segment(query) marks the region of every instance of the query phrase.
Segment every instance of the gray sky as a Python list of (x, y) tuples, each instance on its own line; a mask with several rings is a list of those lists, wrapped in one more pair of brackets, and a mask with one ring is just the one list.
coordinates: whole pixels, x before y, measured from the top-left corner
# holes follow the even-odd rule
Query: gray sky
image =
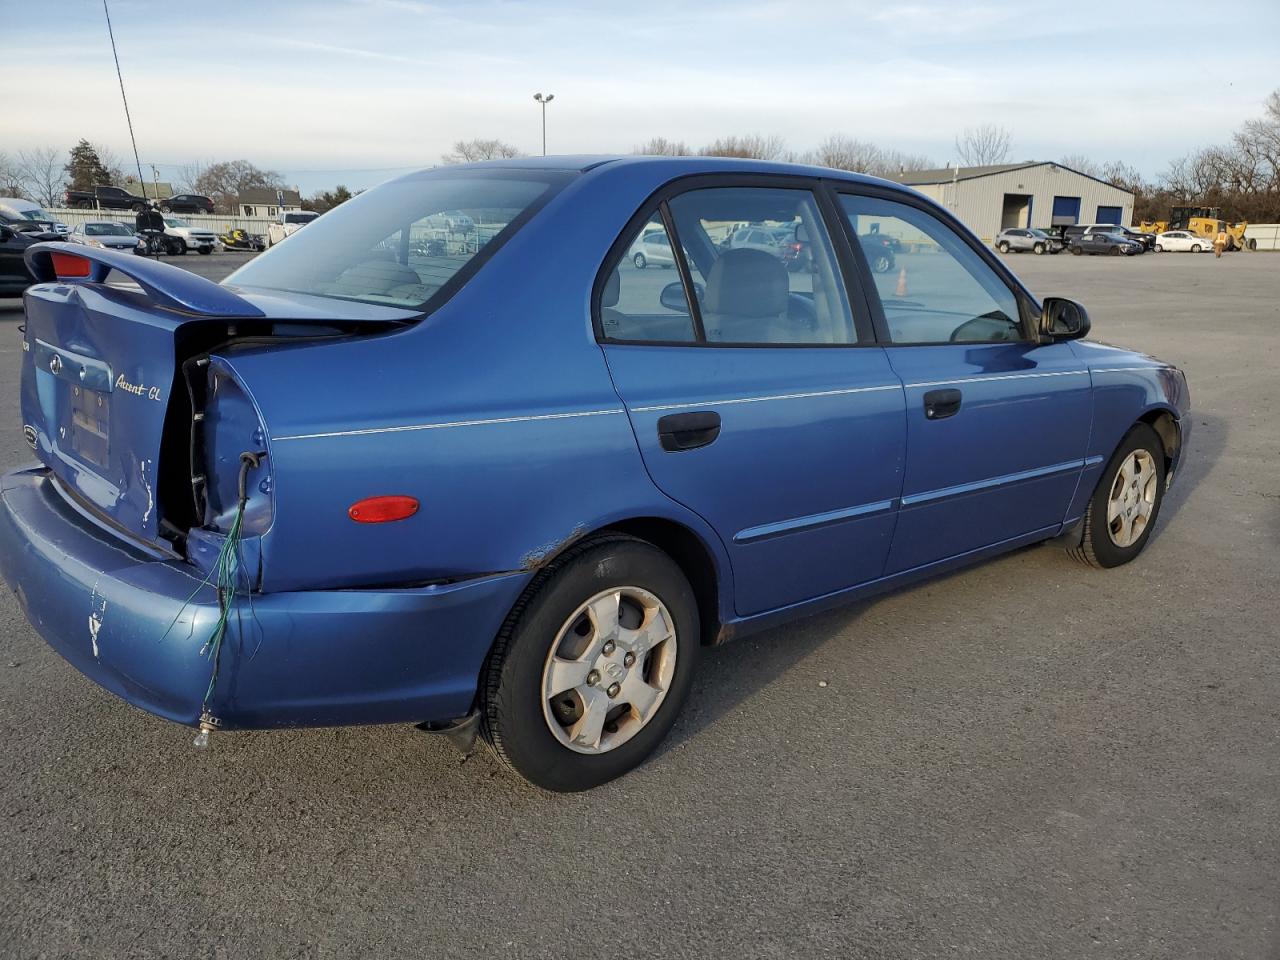
[[(944, 3), (646, 0), (642, 3), (497, 0), (421, 2), (417, 0), (199, 0), (111, 0), (112, 15), (142, 161), (159, 164), (164, 178), (191, 161), (244, 158), (281, 171), (308, 192), (340, 181), (367, 188), (399, 169), (430, 165), (458, 138), (499, 137), (531, 153), (540, 150), (537, 90), (556, 94), (547, 114), (550, 152), (621, 153), (657, 134), (697, 145), (732, 133), (778, 134), (800, 152), (836, 131), (946, 163), (954, 159), (953, 137), (964, 126), (993, 122), (1014, 131), (1013, 159), (1051, 159), (1080, 152), (1100, 160), (1123, 159), (1150, 175), (1193, 147), (1225, 140), (1280, 83), (1280, 2)], [(132, 159), (100, 0), (0, 0), (0, 26), (9, 81), (2, 149), (71, 145), (81, 136)]]

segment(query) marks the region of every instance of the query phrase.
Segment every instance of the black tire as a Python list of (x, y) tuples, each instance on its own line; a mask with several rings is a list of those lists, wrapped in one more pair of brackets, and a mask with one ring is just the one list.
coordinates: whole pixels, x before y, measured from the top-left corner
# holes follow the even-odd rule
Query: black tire
[[(1083, 520), (1080, 544), (1068, 547), (1068, 553), (1082, 563), (1099, 568), (1109, 568), (1125, 564), (1136, 558), (1144, 549), (1157, 522), (1165, 491), (1167, 467), (1163, 444), (1154, 430), (1146, 423), (1137, 423), (1125, 436), (1108, 462), (1092, 495)], [(1152, 511), (1142, 532), (1131, 545), (1118, 547), (1109, 534), (1107, 518), (1108, 503), (1121, 466), (1137, 450), (1146, 450), (1155, 462), (1156, 486)]]
[(1033, 253), (1037, 255), (1043, 255), (1046, 249), (1044, 244), (1041, 242), (1037, 242), (1033, 247)]
[(875, 256), (871, 263), (871, 268), (875, 273), (882, 274), (891, 270), (893, 266), (893, 262), (887, 254), (880, 254)]
[[(693, 591), (679, 567), (663, 551), (646, 542), (618, 534), (589, 540), (568, 550), (539, 573), (500, 630), (482, 673), (480, 687), (481, 734), (504, 764), (533, 784), (550, 791), (569, 792), (589, 789), (625, 774), (643, 762), (668, 733), (689, 693), (699, 651), (699, 617)], [(621, 586), (638, 586), (650, 592), (665, 604), (674, 622), (677, 650), (673, 678), (654, 716), (630, 739), (609, 751), (590, 754), (578, 753), (563, 745), (552, 732), (543, 713), (543, 673), (551, 645), (574, 610), (594, 595)]]
[(198, 252), (202, 255), (207, 255), (212, 254), (213, 250), (212, 246), (205, 245), (198, 248)]
[(1194, 253), (1199, 253), (1202, 249), (1201, 245), (1197, 244), (1193, 244), (1189, 250)]
[(1008, 254), (1010, 247), (1007, 241), (1001, 241), (997, 246), (998, 250), (1003, 254)]
[(1083, 252), (1081, 248), (1077, 246), (1070, 247), (1070, 253), (1077, 256), (1082, 255)]
[(635, 269), (645, 269), (647, 265), (647, 259), (643, 253), (636, 253), (632, 258)]
[(168, 205), (161, 204), (160, 208), (161, 212), (166, 213), (172, 213), (172, 208)]
[(130, 209), (135, 213), (140, 212), (146, 209), (146, 205), (141, 203), (133, 203)]
[(184, 255), (189, 251), (185, 240), (181, 238), (177, 238), (175, 248), (176, 255)]
[(75, 207), (79, 209), (93, 209), (93, 202), (86, 200), (76, 201)]
[(1153, 248), (1154, 252), (1163, 252), (1163, 248), (1161, 244), (1156, 243)]

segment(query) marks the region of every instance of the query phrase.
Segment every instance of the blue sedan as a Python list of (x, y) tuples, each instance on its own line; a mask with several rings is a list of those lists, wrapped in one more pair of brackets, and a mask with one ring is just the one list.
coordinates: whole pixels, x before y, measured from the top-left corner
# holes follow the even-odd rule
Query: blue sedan
[[(96, 248), (48, 242), (30, 248), (21, 392), (22, 428), (37, 461), (0, 479), (0, 568), (36, 630), (75, 667), (128, 702), (209, 735), (214, 730), (393, 722), (481, 737), (517, 773), (551, 791), (588, 789), (636, 767), (669, 732), (688, 694), (701, 648), (1053, 538), (1083, 562), (1105, 568), (1131, 561), (1147, 545), (1191, 429), (1187, 383), (1175, 366), (1089, 340), (1086, 309), (1069, 299), (1038, 300), (945, 209), (901, 185), (825, 169), (750, 161), (629, 157), (516, 160), (443, 168), (400, 177), (347, 202), (218, 284), (165, 264)], [(755, 226), (806, 251), (799, 269), (774, 248), (725, 244), (725, 237)], [(633, 249), (661, 239), (675, 270), (639, 269)], [(475, 226), (464, 233), (439, 229), (440, 217), (462, 211)], [(890, 244), (893, 269), (872, 262)], [(134, 283), (107, 284), (112, 267)]]

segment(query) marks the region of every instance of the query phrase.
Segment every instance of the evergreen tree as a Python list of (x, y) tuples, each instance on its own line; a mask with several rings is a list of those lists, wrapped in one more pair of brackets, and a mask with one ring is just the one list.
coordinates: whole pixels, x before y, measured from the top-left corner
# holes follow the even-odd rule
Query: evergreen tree
[(69, 160), (65, 167), (70, 189), (86, 191), (91, 190), (98, 185), (108, 185), (111, 181), (111, 175), (102, 162), (96, 148), (85, 139), (81, 139), (70, 151)]

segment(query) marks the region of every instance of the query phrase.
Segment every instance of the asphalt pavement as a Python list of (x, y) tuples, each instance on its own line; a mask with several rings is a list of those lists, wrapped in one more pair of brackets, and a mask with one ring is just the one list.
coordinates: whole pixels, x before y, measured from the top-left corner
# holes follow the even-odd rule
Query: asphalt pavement
[[(1131, 259), (1013, 256), (1009, 261), (1037, 293), (1076, 296), (1091, 309), (1095, 339), (1143, 349), (1186, 369), (1197, 420), (1191, 446), (1147, 552), (1136, 563), (1107, 573), (1078, 566), (1054, 546), (1035, 547), (918, 587), (707, 651), (688, 708), (661, 752), (634, 774), (586, 795), (548, 796), (508, 776), (483, 752), (464, 761), (448, 742), (403, 726), (215, 735), (207, 752), (191, 748), (191, 732), (134, 710), (83, 678), (42, 643), (6, 590), (0, 597), (0, 957), (674, 957), (1275, 958), (1280, 955), (1280, 656), (1280, 255), (1151, 254)], [(20, 311), (0, 300), (0, 468), (29, 460), (17, 412)], [(181, 265), (219, 277), (240, 256), (185, 257)]]

